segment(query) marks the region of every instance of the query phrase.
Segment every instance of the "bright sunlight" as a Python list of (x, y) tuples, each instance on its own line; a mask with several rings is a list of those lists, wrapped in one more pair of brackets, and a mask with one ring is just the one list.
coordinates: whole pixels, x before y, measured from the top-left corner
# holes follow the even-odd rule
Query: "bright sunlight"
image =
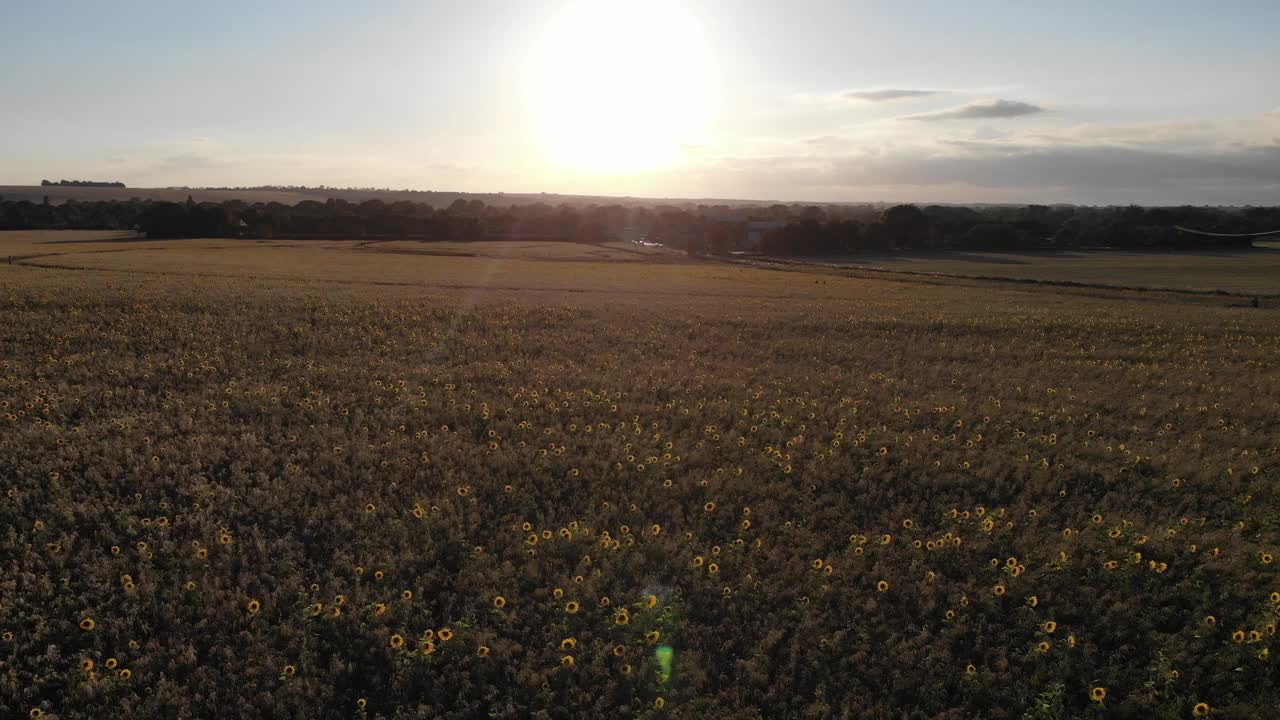
[(579, 0), (569, 4), (553, 17), (535, 45), (526, 86), (537, 132), (552, 163), (571, 169), (605, 172), (654, 169), (674, 164), (688, 146), (702, 143), (714, 109), (716, 87), (712, 57), (695, 16), (679, 3), (669, 0), (639, 3), (616, 0)]

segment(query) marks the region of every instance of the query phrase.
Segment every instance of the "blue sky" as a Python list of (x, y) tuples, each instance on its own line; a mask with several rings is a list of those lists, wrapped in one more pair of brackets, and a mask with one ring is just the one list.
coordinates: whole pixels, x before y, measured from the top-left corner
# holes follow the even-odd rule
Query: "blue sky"
[(596, 0), (471, 0), (467, 2), (269, 3), (49, 2), (11, 4), (0, 11), (0, 184), (34, 184), (42, 178), (120, 179), (133, 186), (297, 184), (459, 190), (842, 201), (1280, 203), (1280, 2), (941, 2)]

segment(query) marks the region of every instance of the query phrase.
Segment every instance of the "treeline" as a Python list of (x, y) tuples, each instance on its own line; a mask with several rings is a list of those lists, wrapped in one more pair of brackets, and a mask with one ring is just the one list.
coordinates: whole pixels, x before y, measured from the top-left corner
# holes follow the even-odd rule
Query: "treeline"
[(1263, 232), (1280, 229), (1280, 207), (1219, 208), (1186, 206), (1176, 207), (1094, 207), (1052, 206), (986, 207), (897, 205), (879, 212), (843, 213), (811, 212), (765, 234), (757, 250), (768, 255), (813, 256), (944, 249), (998, 251), (1065, 248), (1167, 248), (1174, 249), (1250, 247), (1250, 238), (1212, 237), (1180, 231), (1179, 226), (1206, 232), (1223, 234)]
[(61, 180), (54, 182), (45, 179), (41, 181), (41, 186), (47, 186), (94, 187), (103, 187), (126, 188), (125, 184), (121, 182), (96, 181), (80, 180)]
[(821, 256), (948, 249), (998, 251), (1063, 248), (1213, 248), (1249, 246), (1250, 238), (1213, 237), (1183, 232), (1178, 227), (1223, 234), (1263, 232), (1280, 229), (1280, 208), (1023, 206), (809, 205), (734, 206), (687, 203), (649, 205), (516, 203), (500, 205), (462, 197), (443, 207), (407, 200), (306, 200), (293, 205), (236, 200), (196, 203), (188, 196), (186, 203), (150, 200), (42, 202), (0, 200), (0, 229), (102, 229), (135, 230), (157, 238), (215, 237), (401, 239), (425, 240), (533, 239), (596, 243), (614, 240), (646, 240), (697, 254), (745, 251), (780, 256)]
[(236, 201), (195, 203), (190, 197), (184, 203), (144, 200), (82, 202), (73, 200), (58, 204), (0, 200), (0, 230), (35, 229), (101, 229), (134, 230), (155, 238), (234, 237), (277, 238), (369, 238), (429, 240), (469, 240), (503, 238), (541, 239), (596, 243), (617, 237), (617, 230), (625, 226), (627, 210), (619, 206), (579, 208), (534, 204), (497, 208), (476, 200), (457, 200), (446, 208), (436, 209), (429, 204), (404, 201), (389, 203), (375, 199), (353, 204), (343, 200), (303, 201), (293, 205)]

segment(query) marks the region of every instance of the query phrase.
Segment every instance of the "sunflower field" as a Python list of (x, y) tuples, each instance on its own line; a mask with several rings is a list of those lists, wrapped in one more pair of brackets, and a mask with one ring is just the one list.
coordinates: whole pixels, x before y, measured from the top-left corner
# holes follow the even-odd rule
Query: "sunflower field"
[(652, 293), (502, 291), (463, 304), (446, 291), (12, 269), (0, 279), (0, 718), (265, 718), (1276, 718), (1280, 563), (1280, 327), (1274, 312), (1139, 297), (785, 274), (795, 292), (664, 294), (656, 267)]

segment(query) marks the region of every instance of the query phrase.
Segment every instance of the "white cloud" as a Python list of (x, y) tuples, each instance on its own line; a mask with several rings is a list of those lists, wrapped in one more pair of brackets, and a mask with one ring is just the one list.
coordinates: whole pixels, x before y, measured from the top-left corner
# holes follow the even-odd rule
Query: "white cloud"
[(936, 121), (1009, 118), (1020, 117), (1045, 112), (1045, 108), (1025, 102), (1001, 99), (986, 101), (979, 101), (941, 110), (904, 116), (900, 119), (923, 121)]
[(940, 94), (946, 91), (919, 89), (900, 89), (887, 88), (883, 89), (850, 90), (843, 92), (842, 96), (847, 99), (874, 102), (883, 102), (932, 96)]

